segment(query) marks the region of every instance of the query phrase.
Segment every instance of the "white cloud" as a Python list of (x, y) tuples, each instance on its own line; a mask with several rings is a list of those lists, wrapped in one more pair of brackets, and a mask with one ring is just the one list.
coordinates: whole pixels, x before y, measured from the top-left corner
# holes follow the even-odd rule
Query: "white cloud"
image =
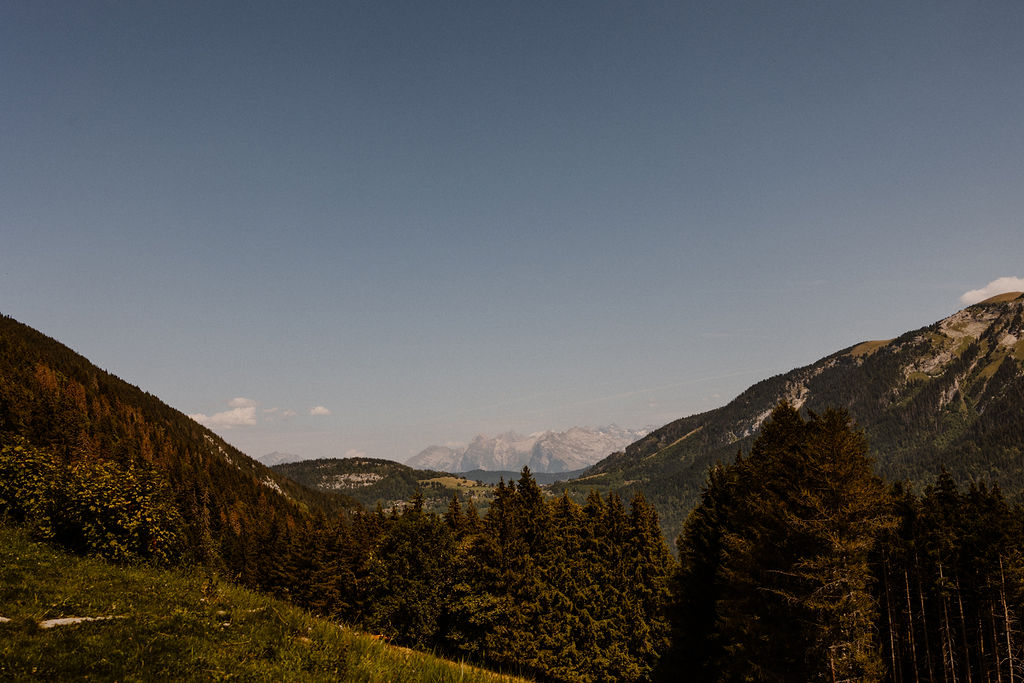
[(189, 415), (189, 417), (203, 425), (215, 429), (230, 429), (236, 427), (253, 426), (257, 424), (257, 402), (251, 399), (237, 397), (229, 401), (230, 410), (219, 412), (210, 416), (200, 413)]
[(996, 295), (1009, 292), (1024, 291), (1024, 278), (1014, 277), (1001, 277), (992, 281), (982, 288), (968, 291), (959, 298), (961, 302), (968, 305), (974, 304)]
[(366, 452), (358, 450), (353, 448), (346, 451), (344, 455), (345, 458), (363, 458), (367, 457)]
[(229, 401), (229, 406), (233, 408), (255, 408), (258, 404), (255, 400), (242, 397), (237, 397)]
[(310, 410), (310, 415), (317, 416), (324, 416), (331, 415), (331, 411), (327, 408), (321, 405), (318, 405)]

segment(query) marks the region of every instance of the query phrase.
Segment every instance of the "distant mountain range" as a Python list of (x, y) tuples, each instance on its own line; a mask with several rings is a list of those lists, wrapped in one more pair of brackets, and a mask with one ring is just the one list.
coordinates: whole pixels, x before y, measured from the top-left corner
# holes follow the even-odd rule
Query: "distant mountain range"
[(716, 462), (730, 462), (740, 450), (747, 452), (764, 420), (781, 400), (804, 410), (820, 412), (829, 407), (846, 408), (865, 433), (880, 474), (892, 480), (907, 480), (917, 487), (933, 482), (943, 467), (960, 481), (982, 480), (999, 485), (1014, 498), (1024, 491), (1024, 294), (1010, 292), (971, 306), (941, 321), (890, 340), (860, 342), (811, 364), (756, 383), (724, 407), (671, 422), (598, 463), (582, 477), (556, 486), (582, 498), (590, 489), (618, 491), (626, 497), (639, 490), (658, 508), (667, 538), (674, 540), (685, 517), (697, 502), (709, 468)]
[(413, 468), (456, 472), (479, 470), (491, 472), (518, 472), (526, 465), (535, 473), (561, 473), (585, 469), (611, 453), (619, 450), (647, 434), (648, 430), (630, 430), (611, 425), (601, 428), (574, 427), (563, 432), (545, 431), (524, 436), (511, 431), (494, 437), (477, 435), (467, 447), (430, 446), (409, 460), (408, 465)]
[(304, 458), (300, 455), (275, 451), (255, 458), (260, 462), (269, 467), (273, 467), (280, 464), (300, 461)]

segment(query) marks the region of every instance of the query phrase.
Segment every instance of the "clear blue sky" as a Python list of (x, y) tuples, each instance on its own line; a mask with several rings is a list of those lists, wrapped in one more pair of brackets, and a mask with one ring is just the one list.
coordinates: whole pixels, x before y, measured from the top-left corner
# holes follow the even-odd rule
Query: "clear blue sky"
[(583, 425), (651, 426), (723, 404), (752, 383), (865, 339), (886, 338), (935, 321), (961, 308), (960, 295), (1001, 277), (1024, 277), (1024, 2), (1001, 2), (279, 2), (56, 2), (13, 0), (0, 4), (0, 310), (62, 341), (100, 365), (187, 413), (205, 416), (227, 439), (255, 457), (278, 449), (313, 458), (357, 453), (403, 460), (425, 446), (513, 429), (527, 432)]

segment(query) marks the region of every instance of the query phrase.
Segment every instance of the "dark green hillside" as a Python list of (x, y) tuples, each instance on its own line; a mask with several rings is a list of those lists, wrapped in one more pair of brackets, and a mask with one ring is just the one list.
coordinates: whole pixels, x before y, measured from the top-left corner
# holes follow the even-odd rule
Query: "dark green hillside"
[(763, 421), (779, 401), (786, 400), (804, 410), (819, 413), (831, 406), (845, 408), (865, 431), (880, 474), (890, 479), (908, 479), (923, 486), (933, 481), (944, 466), (957, 481), (985, 480), (998, 484), (1011, 496), (1024, 490), (1024, 295), (1004, 295), (970, 307), (944, 320), (892, 340), (862, 343), (838, 352), (815, 363), (757, 383), (722, 408), (674, 421), (595, 465), (586, 476), (561, 486), (581, 499), (588, 489), (614, 490), (625, 496), (640, 490), (658, 507), (667, 536), (675, 539), (682, 522), (696, 502), (709, 467), (716, 462), (730, 462), (740, 449), (748, 451)]
[[(309, 519), (311, 513), (333, 515), (356, 504), (350, 499), (304, 488), (246, 456), (203, 427), (151, 395), (104, 371), (58, 342), (10, 318), (0, 316), (0, 441), (4, 447), (4, 482), (18, 488), (8, 491), (9, 514), (33, 522), (40, 534), (84, 550), (96, 549), (98, 535), (117, 535), (129, 524), (142, 545), (150, 534), (168, 533), (180, 551), (165, 560), (214, 562), (253, 586), (266, 573), (256, 549), (271, 535)], [(174, 510), (166, 519), (173, 529), (135, 529), (153, 523), (125, 504), (122, 515), (109, 505), (104, 520), (90, 519), (91, 509), (76, 510), (66, 504), (90, 496), (99, 502), (128, 487), (151, 502), (154, 510)], [(141, 545), (134, 552), (146, 558), (150, 551)]]
[(429, 470), (419, 470), (391, 460), (367, 458), (345, 458), (341, 459), (319, 459), (276, 465), (272, 469), (290, 479), (312, 489), (343, 494), (358, 501), (370, 509), (379, 504), (386, 509), (403, 506), (419, 490), (423, 496), (425, 509), (432, 512), (445, 512), (454, 494), (466, 503), (471, 500), (481, 512), (488, 507), (492, 494), (490, 486), (481, 486), (464, 476)]

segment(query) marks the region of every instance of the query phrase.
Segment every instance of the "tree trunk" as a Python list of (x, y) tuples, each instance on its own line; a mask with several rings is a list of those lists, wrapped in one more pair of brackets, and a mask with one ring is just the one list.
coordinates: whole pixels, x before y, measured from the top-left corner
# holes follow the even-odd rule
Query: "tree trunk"
[(980, 606), (979, 604), (977, 607), (977, 622), (979, 671), (981, 672), (985, 683), (990, 683), (991, 679), (990, 671), (987, 667), (983, 623)]
[(914, 676), (915, 683), (920, 683), (918, 671), (918, 664), (914, 631), (913, 626), (914, 622), (912, 614), (912, 606), (908, 572), (905, 568), (904, 572), (908, 613), (907, 630), (909, 634)]
[(968, 645), (968, 637), (962, 595), (960, 587), (959, 577), (956, 575), (955, 580), (960, 616), (966, 678), (967, 683), (972, 683), (970, 651)]
[(921, 583), (920, 567), (918, 557), (915, 551), (915, 563), (918, 593), (921, 607), (921, 616), (924, 638), (924, 642), (926, 661), (928, 669), (928, 681), (935, 681), (932, 658), (930, 652), (930, 642), (927, 621), (927, 616), (923, 590)]
[(940, 585), (943, 585), (943, 593), (942, 597), (944, 628), (944, 637), (943, 646), (944, 652), (948, 653), (949, 670), (952, 678), (952, 683), (957, 683), (956, 668), (952, 635), (949, 618), (948, 597), (945, 593), (943, 568), (940, 562), (938, 566), (939, 571)]
[(1006, 596), (1005, 579), (1002, 557), (1000, 555), (999, 560), (1001, 585), (1000, 588), (1000, 594), (1004, 615), (1005, 635), (1009, 668), (1009, 683), (1014, 683), (1015, 679), (1015, 668), (1013, 652), (1010, 615)]
[(883, 556), (883, 581), (885, 593), (886, 605), (886, 612), (888, 623), (890, 654), (892, 678), (894, 683), (901, 683), (902, 679), (901, 672), (897, 667), (897, 655), (894, 632), (895, 628), (889, 582), (889, 572), (888, 563)]
[(989, 613), (991, 628), (993, 648), (993, 656), (996, 667), (996, 677), (997, 683), (1002, 683), (1002, 672), (1001, 670), (1002, 662), (1000, 658), (999, 637), (996, 619), (995, 604), (990, 602), (989, 607)]

